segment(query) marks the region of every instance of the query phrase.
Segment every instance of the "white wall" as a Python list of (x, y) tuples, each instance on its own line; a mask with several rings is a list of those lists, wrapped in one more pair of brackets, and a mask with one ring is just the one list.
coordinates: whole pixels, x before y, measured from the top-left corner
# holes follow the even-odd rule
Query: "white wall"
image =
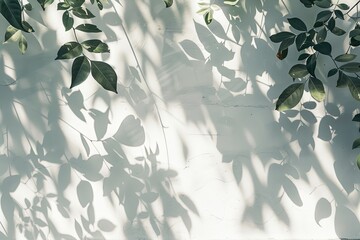
[[(314, 10), (305, 9), (298, 1), (243, 0), (239, 26), (240, 42), (235, 44), (233, 31), (221, 11), (215, 13), (215, 20), (208, 28), (197, 13), (198, 7), (195, 1), (176, 1), (171, 9), (164, 9), (162, 1), (111, 1), (95, 22), (104, 32), (96, 36), (110, 44), (111, 54), (90, 56), (95, 59), (102, 59), (115, 67), (119, 82), (117, 95), (104, 91), (92, 78), (70, 91), (71, 61), (55, 61), (57, 50), (63, 44), (74, 39), (71, 32), (64, 32), (55, 4), (42, 13), (36, 6), (32, 14), (36, 34), (28, 34), (29, 48), (25, 56), (20, 54), (15, 43), (2, 44), (0, 52), (0, 82), (5, 85), (15, 80), (14, 84), (0, 87), (0, 169), (1, 191), (0, 238), (6, 236), (12, 239), (41, 239), (41, 234), (48, 239), (138, 239), (315, 239), (360, 238), (359, 207), (359, 171), (354, 163), (358, 152), (351, 149), (352, 141), (358, 137), (358, 126), (350, 121), (358, 106), (346, 89), (335, 89), (335, 77), (321, 79), (328, 85), (326, 102), (316, 104), (314, 111), (307, 109), (315, 105), (309, 94), (305, 93), (298, 108), (281, 114), (274, 110), (277, 97), (292, 81), (287, 73), (298, 57), (293, 50), (286, 61), (278, 61), (275, 56), (278, 45), (269, 42), (268, 36), (287, 27), (284, 17), (308, 15), (307, 23), (311, 24), (315, 16)], [(334, 55), (342, 53), (344, 48), (339, 41), (334, 46)], [(140, 81), (131, 76), (129, 65), (139, 71)], [(330, 69), (331, 63), (324, 57), (319, 60), (325, 69)], [(1, 19), (0, 32), (5, 32), (7, 25)], [(88, 39), (87, 35), (80, 35), (79, 39)], [(151, 204), (145, 200), (156, 197)], [(263, 10), (255, 10), (259, 3)], [(211, 53), (212, 61), (207, 61)]]

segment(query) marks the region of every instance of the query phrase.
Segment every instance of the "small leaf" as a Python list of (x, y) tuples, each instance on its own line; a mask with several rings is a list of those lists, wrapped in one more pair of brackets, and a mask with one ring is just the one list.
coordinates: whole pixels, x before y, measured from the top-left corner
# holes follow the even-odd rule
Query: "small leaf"
[(70, 15), (68, 11), (65, 11), (63, 14), (62, 18), (63, 26), (65, 27), (65, 31), (66, 31), (70, 30), (73, 26), (74, 22), (74, 20)]
[(317, 55), (315, 54), (313, 54), (309, 56), (306, 61), (306, 66), (309, 73), (313, 76), (315, 76), (315, 72), (317, 61)]
[(325, 90), (322, 82), (318, 79), (314, 77), (310, 77), (309, 82), (309, 88), (311, 96), (317, 101), (320, 102), (324, 100), (325, 96)]
[(306, 39), (307, 38), (306, 33), (300, 33), (296, 38), (296, 42), (295, 40), (297, 49), (299, 52)]
[(290, 109), (294, 107), (298, 104), (302, 97), (304, 90), (304, 84), (302, 83), (295, 83), (286, 88), (281, 94), (278, 99), (276, 105), (276, 110), (280, 111), (284, 111)]
[(322, 42), (317, 44), (313, 47), (316, 51), (317, 51), (321, 53), (322, 54), (326, 55), (331, 56), (332, 48), (331, 44), (327, 42)]
[(338, 56), (335, 59), (335, 61), (342, 62), (348, 62), (353, 60), (358, 56), (354, 54), (342, 54)]
[(83, 208), (84, 206), (84, 208), (93, 201), (93, 190), (91, 184), (87, 181), (81, 180), (77, 187), (77, 196), (80, 203)]
[(340, 19), (344, 20), (344, 14), (339, 10), (335, 10), (334, 12), (336, 17)]
[(355, 72), (359, 72), (360, 70), (360, 63), (358, 62), (349, 62), (351, 63), (347, 63), (341, 66), (340, 65), (340, 69), (346, 72), (355, 73)]
[(283, 51), (278, 51), (277, 55), (276, 55), (278, 59), (282, 60), (286, 58), (288, 54), (288, 49), (284, 49)]
[(293, 78), (300, 78), (304, 77), (310, 73), (308, 71), (306, 65), (302, 64), (297, 64), (293, 66), (289, 71), (289, 75)]
[(59, 4), (58, 2), (57, 9), (58, 10), (66, 10), (70, 8), (70, 5), (68, 3), (64, 2), (60, 2)]
[(22, 34), (21, 33), (18, 44), (19, 49), (22, 54), (25, 54), (28, 44), (27, 46), (27, 41), (24, 35)]
[(55, 60), (62, 59), (71, 59), (79, 56), (82, 52), (82, 48), (80, 44), (76, 42), (70, 42), (66, 43), (62, 46), (60, 48), (57, 54), (57, 56)]
[(352, 121), (359, 122), (360, 122), (360, 113), (358, 114), (357, 114), (353, 117)]
[(112, 67), (108, 64), (104, 62), (96, 61), (91, 61), (91, 73), (93, 77), (104, 89), (117, 93), (117, 76), (115, 72)]
[(294, 43), (295, 38), (291, 37), (293, 38), (288, 38), (281, 42), (280, 47), (279, 45), (279, 49), (278, 51), (280, 52), (286, 49)]
[(28, 3), (24, 5), (24, 9), (27, 11), (32, 11), (32, 9), (33, 9), (31, 4), (29, 3)]
[(353, 142), (352, 149), (359, 148), (360, 146), (360, 138), (357, 139)]
[(316, 36), (316, 39), (317, 43), (321, 43), (322, 42), (326, 39), (327, 34), (327, 30), (325, 27), (320, 30), (319, 31)]
[(97, 6), (99, 10), (103, 10), (103, 4), (100, 0), (96, 0)]
[(328, 22), (327, 26), (330, 31), (332, 31), (335, 27), (335, 23), (336, 25), (335, 20), (333, 17), (331, 17)]
[(99, 220), (97, 226), (98, 224), (99, 229), (105, 232), (110, 232), (114, 230), (116, 226), (110, 221), (106, 219), (101, 219)]
[(95, 17), (89, 9), (82, 7), (78, 7), (73, 9), (72, 8), (72, 13), (76, 16), (83, 19), (90, 19)]
[(5, 33), (5, 38), (4, 42), (7, 42), (9, 40), (18, 41), (19, 37), (20, 39), (21, 31), (14, 27), (10, 25), (7, 29)]
[(270, 40), (275, 43), (277, 43), (281, 42), (286, 39), (291, 37), (295, 37), (295, 34), (294, 34), (290, 32), (280, 32), (270, 36)]
[(336, 27), (334, 27), (331, 31), (332, 33), (338, 36), (342, 36), (342, 35), (346, 34), (346, 30), (345, 32), (343, 29)]
[(164, 1), (166, 8), (168, 8), (172, 6), (173, 4), (173, 0), (164, 0)]
[(66, 1), (71, 7), (75, 8), (80, 7), (84, 4), (85, 0), (66, 0)]
[(96, 25), (90, 24), (84, 23), (86, 24), (81, 24), (76, 27), (75, 29), (80, 31), (92, 33), (102, 32)]
[(303, 54), (299, 55), (298, 60), (300, 61), (305, 59), (309, 57), (311, 55), (307, 53), (301, 53)]
[(332, 11), (328, 10), (324, 10), (326, 11), (322, 11), (318, 13), (316, 18), (316, 22), (320, 22), (322, 23), (328, 21), (329, 19), (332, 15)]
[(325, 0), (321, 0), (317, 1), (314, 1), (315, 5), (317, 5), (319, 7), (324, 8), (328, 8), (332, 6), (333, 4), (332, 5), (331, 1)]
[(334, 75), (338, 72), (338, 69), (336, 68), (332, 68), (334, 69), (329, 70), (329, 73), (328, 71), (327, 77), (330, 77)]
[(360, 101), (360, 83), (359, 79), (354, 77), (348, 76), (348, 80), (347, 83), (352, 96), (357, 100)]
[(307, 28), (304, 22), (300, 19), (295, 17), (296, 18), (289, 18), (287, 19), (290, 25), (297, 30), (302, 31), (307, 31)]
[(90, 73), (90, 63), (86, 57), (82, 56), (80, 56), (74, 60), (72, 67), (72, 77), (70, 89), (80, 84), (85, 81)]
[(205, 13), (204, 16), (205, 23), (208, 25), (212, 22), (213, 18), (213, 10), (211, 9), (210, 8), (209, 12)]
[(350, 8), (347, 4), (343, 3), (339, 4), (336, 6), (338, 7), (342, 10), (348, 10)]
[(82, 42), (81, 44), (87, 51), (95, 53), (99, 53), (110, 52), (108, 45), (100, 40), (96, 39), (90, 39), (92, 40), (87, 40)]

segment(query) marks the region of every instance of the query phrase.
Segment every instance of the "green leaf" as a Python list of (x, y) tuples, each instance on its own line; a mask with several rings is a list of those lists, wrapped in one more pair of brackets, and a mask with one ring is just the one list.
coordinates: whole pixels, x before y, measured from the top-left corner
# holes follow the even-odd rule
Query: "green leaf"
[(359, 122), (360, 122), (360, 113), (356, 114), (353, 118), (352, 121)]
[(288, 49), (284, 49), (283, 51), (278, 51), (276, 56), (277, 56), (278, 59), (282, 60), (286, 58), (288, 54)]
[(330, 1), (328, 0), (320, 0), (318, 1), (314, 1), (315, 5), (317, 5), (319, 7), (324, 8), (328, 8), (332, 6), (333, 4), (332, 5), (331, 0)]
[(33, 32), (34, 32), (34, 30), (30, 24), (28, 22), (24, 21), (22, 23), (23, 27), (27, 30), (24, 32), (30, 32), (28, 33)]
[(214, 13), (213, 9), (210, 9), (209, 12), (205, 13), (204, 16), (205, 23), (208, 25), (212, 22), (213, 18), (213, 11)]
[(354, 77), (348, 76), (348, 80), (349, 79), (347, 82), (350, 92), (354, 99), (360, 101), (360, 81), (359, 79)]
[(339, 10), (334, 10), (335, 16), (340, 19), (344, 20), (344, 14)]
[(307, 31), (307, 28), (304, 22), (300, 19), (295, 17), (296, 18), (289, 18), (287, 19), (290, 25), (295, 29), (301, 31)]
[(316, 36), (316, 39), (317, 43), (321, 43), (322, 42), (326, 39), (327, 34), (327, 30), (324, 26), (321, 30), (319, 30)]
[(24, 35), (22, 34), (21, 33), (18, 44), (19, 49), (22, 54), (26, 54), (25, 53), (27, 49), (27, 45), (28, 47), (27, 41)]
[(301, 53), (303, 54), (299, 55), (298, 60), (300, 61), (305, 59), (309, 57), (311, 55), (307, 53)]
[(332, 15), (332, 11), (328, 10), (324, 10), (326, 11), (322, 11), (318, 13), (316, 18), (316, 22), (320, 22), (322, 23), (328, 21), (329, 19)]
[(173, 4), (173, 0), (164, 0), (164, 1), (166, 8), (168, 8), (172, 6)]
[(329, 73), (328, 71), (327, 77), (330, 77), (334, 75), (338, 72), (338, 69), (336, 68), (332, 68), (334, 69), (329, 70)]
[(360, 138), (357, 139), (353, 142), (352, 149), (359, 148), (360, 146)]
[(93, 201), (93, 190), (91, 184), (87, 181), (81, 180), (77, 187), (77, 196), (80, 203), (82, 207), (86, 207), (87, 205)]
[(115, 72), (111, 66), (104, 62), (96, 61), (91, 61), (91, 73), (93, 77), (104, 89), (117, 93), (117, 76)]
[(7, 29), (5, 33), (5, 38), (4, 42), (7, 42), (9, 40), (18, 41), (19, 37), (20, 39), (21, 31), (11, 25), (10, 25)]
[(83, 19), (90, 19), (95, 17), (89, 9), (82, 7), (77, 7), (72, 10), (72, 13), (76, 16)]
[(294, 34), (290, 32), (280, 32), (270, 36), (270, 40), (275, 43), (277, 43), (281, 42), (286, 39), (291, 37), (295, 37), (295, 34)]
[(65, 31), (66, 31), (70, 30), (73, 26), (74, 22), (74, 20), (70, 15), (68, 11), (65, 11), (63, 14), (62, 18), (63, 26), (65, 27)]
[(80, 56), (74, 60), (72, 67), (72, 77), (70, 89), (80, 84), (86, 80), (90, 72), (90, 63), (86, 57), (82, 56)]
[(282, 41), (279, 47), (279, 50), (278, 51), (280, 52), (286, 49), (294, 43), (295, 38), (293, 37), (289, 38), (288, 38)]
[(350, 8), (347, 4), (343, 3), (339, 4), (336, 6), (338, 7), (342, 10), (348, 10)]
[(87, 51), (95, 53), (99, 53), (110, 52), (108, 45), (100, 40), (96, 39), (90, 39), (92, 40), (87, 40), (82, 42), (81, 44)]
[(310, 73), (308, 71), (306, 65), (302, 64), (297, 64), (293, 66), (289, 71), (289, 75), (293, 78), (300, 78), (304, 77)]
[(317, 55), (315, 54), (313, 54), (308, 57), (310, 58), (307, 58), (306, 62), (306, 66), (309, 73), (313, 76), (315, 76), (315, 72), (317, 61)]
[(27, 11), (32, 11), (33, 8), (32, 7), (31, 3), (28, 3), (24, 5), (24, 9)]
[(280, 111), (284, 111), (290, 109), (294, 107), (298, 104), (302, 97), (304, 90), (304, 83), (295, 83), (286, 88), (281, 94), (278, 99), (276, 105), (276, 110)]
[(68, 3), (64, 2), (60, 2), (59, 4), (58, 2), (57, 9), (58, 10), (66, 10), (70, 8), (70, 5)]
[(340, 69), (346, 72), (354, 73), (356, 72), (360, 72), (360, 63), (358, 62), (350, 62), (345, 64), (341, 66), (340, 65)]
[(99, 10), (103, 10), (103, 4), (100, 0), (96, 0), (97, 6)]
[(23, 27), (22, 22), (22, 17), (21, 13), (22, 13), (21, 7), (18, 0), (0, 0), (0, 12), (8, 22), (9, 24), (18, 29), (25, 31), (28, 31)]
[(338, 36), (342, 36), (342, 35), (346, 34), (346, 30), (345, 32), (343, 29), (336, 27), (334, 27), (331, 31), (332, 33)]
[(79, 56), (82, 52), (82, 48), (80, 44), (76, 42), (70, 42), (66, 43), (62, 46), (60, 48), (57, 54), (57, 56), (55, 60), (64, 59), (71, 59)]
[(80, 31), (92, 33), (102, 32), (96, 25), (90, 24), (84, 23), (86, 24), (81, 24), (76, 27), (75, 29)]
[(80, 7), (84, 4), (85, 0), (66, 0), (66, 1), (71, 7), (75, 8)]
[(331, 44), (327, 42), (322, 42), (317, 44), (313, 47), (316, 51), (317, 51), (321, 53), (322, 54), (326, 55), (331, 56), (332, 48)]
[(354, 54), (342, 54), (338, 56), (335, 59), (335, 61), (342, 62), (349, 62), (353, 60), (358, 56)]
[(357, 157), (357, 166), (359, 170), (360, 168), (360, 153)]
[(308, 84), (311, 96), (317, 101), (320, 102), (324, 100), (325, 96), (325, 91), (323, 83), (318, 79), (314, 77), (310, 77), (309, 82)]
[(328, 22), (327, 26), (330, 31), (332, 31), (335, 27), (335, 23), (336, 25), (334, 17), (331, 17)]
[(296, 42), (295, 40), (297, 49), (299, 52), (306, 39), (307, 38), (306, 33), (300, 33), (296, 38)]

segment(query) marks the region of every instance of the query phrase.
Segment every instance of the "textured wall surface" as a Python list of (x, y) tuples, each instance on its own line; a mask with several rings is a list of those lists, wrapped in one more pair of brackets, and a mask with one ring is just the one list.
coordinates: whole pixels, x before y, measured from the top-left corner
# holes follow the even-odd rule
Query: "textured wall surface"
[[(177, 0), (170, 9), (165, 9), (161, 0), (109, 1), (95, 22), (103, 32), (96, 36), (109, 44), (111, 54), (91, 55), (92, 59), (102, 59), (114, 67), (118, 76), (118, 94), (106, 92), (92, 78), (70, 91), (71, 61), (54, 61), (59, 47), (66, 42), (74, 40), (73, 33), (64, 31), (55, 4), (40, 14), (36, 6), (28, 19), (34, 26), (37, 35), (28, 34), (29, 50), (23, 55), (19, 54), (16, 43), (7, 43), (0, 46), (0, 89), (0, 171), (1, 193), (0, 238), (21, 239), (266, 239), (319, 239), (360, 238), (359, 171), (354, 163), (358, 152), (351, 150), (352, 141), (358, 137), (358, 126), (350, 121), (358, 108), (347, 89), (335, 89), (335, 78), (326, 78), (326, 73), (320, 73), (328, 88), (326, 102), (315, 103), (307, 92), (295, 109), (281, 114), (274, 110), (276, 100), (284, 88), (293, 81), (286, 72), (296, 61), (296, 54), (291, 50), (289, 60), (281, 62), (275, 57), (278, 45), (268, 41), (271, 34), (289, 27), (284, 21), (286, 17), (308, 15), (307, 23), (311, 24), (316, 15), (314, 10), (305, 9), (298, 1), (243, 0), (237, 26), (233, 29), (222, 11), (215, 11), (214, 22), (209, 26), (205, 25), (201, 16), (196, 14), (198, 7), (196, 1)], [(340, 41), (333, 50), (335, 55), (344, 52)], [(328, 69), (328, 58), (322, 57), (318, 62)], [(0, 33), (4, 32), (7, 26), (1, 18)], [(90, 38), (80, 34), (79, 39)]]

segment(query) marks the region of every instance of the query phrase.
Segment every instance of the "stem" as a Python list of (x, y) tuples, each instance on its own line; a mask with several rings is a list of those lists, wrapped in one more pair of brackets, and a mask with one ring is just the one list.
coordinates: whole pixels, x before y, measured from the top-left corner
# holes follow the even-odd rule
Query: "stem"
[(350, 13), (360, 2), (360, 0), (358, 0), (357, 3), (356, 3), (344, 14), (346, 15)]

